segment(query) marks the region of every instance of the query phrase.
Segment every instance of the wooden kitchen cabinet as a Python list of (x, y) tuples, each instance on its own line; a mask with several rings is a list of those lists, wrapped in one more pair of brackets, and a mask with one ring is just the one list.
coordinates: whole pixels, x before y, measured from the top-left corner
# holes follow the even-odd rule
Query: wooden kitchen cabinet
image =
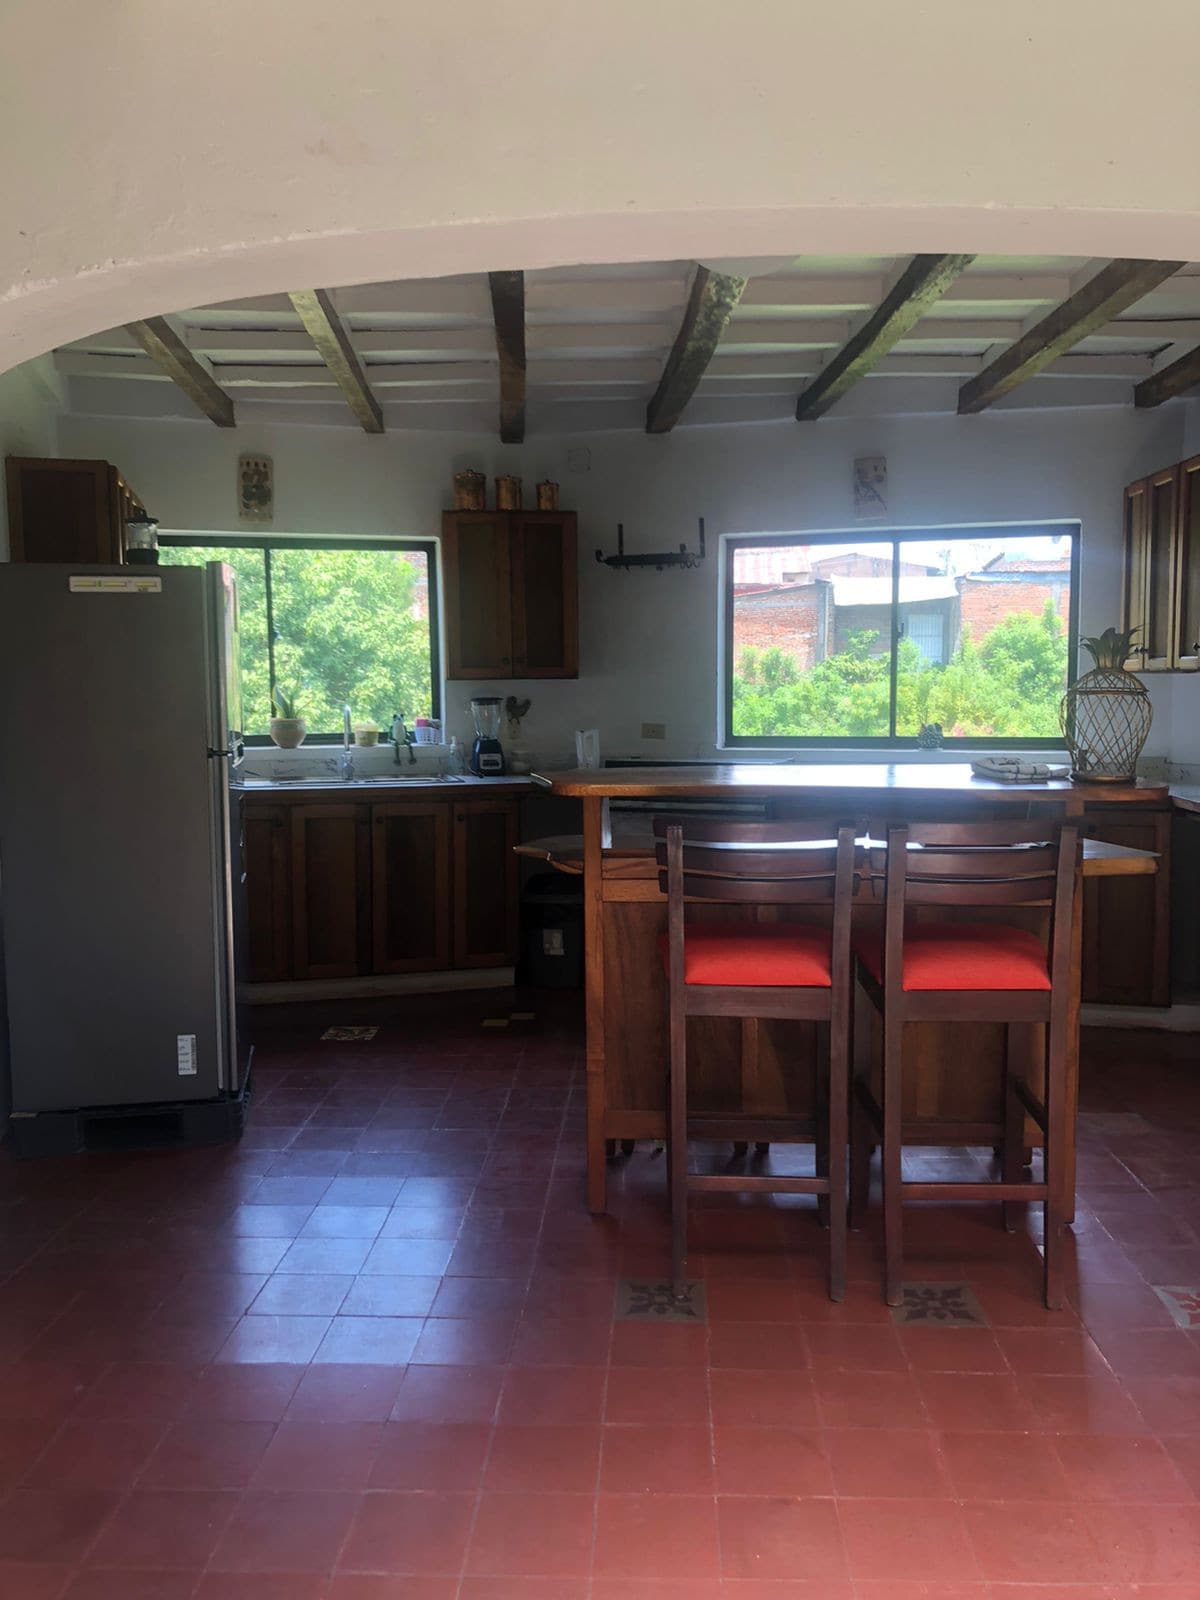
[(132, 513), (143, 507), (116, 467), (106, 461), (10, 457), (6, 461), (10, 554), (11, 560), (89, 564), (121, 564), (125, 558), (125, 526)]
[(519, 883), (517, 857), (519, 802), (513, 798), (404, 797), (393, 801), (304, 803), (255, 797), (244, 801), (242, 830), (247, 900), (246, 976), (250, 984), (512, 966), (517, 959)]
[(455, 968), (481, 968), (510, 965), (516, 960), (518, 936), (518, 864), (514, 852), (517, 841), (517, 802), (510, 800), (492, 800), (454, 806), (454, 936), (453, 959)]
[(444, 512), (442, 528), (448, 675), (451, 679), (568, 678), (578, 676), (577, 528), (574, 512), (457, 512)]
[(1125, 489), (1122, 591), (1122, 627), (1139, 629), (1127, 666), (1134, 671), (1200, 670), (1200, 455), (1139, 480)]
[(368, 968), (370, 943), (370, 809), (366, 805), (340, 802), (294, 806), (291, 818), (293, 976), (302, 979), (327, 979), (357, 976)]
[(242, 818), (243, 864), (246, 877), (246, 976), (249, 982), (284, 981), (292, 977), (291, 875), (289, 806), (283, 805), (245, 805)]
[(1154, 876), (1118, 876), (1088, 879), (1083, 885), (1082, 998), (1087, 1003), (1165, 1007), (1170, 1004), (1170, 888), (1171, 810), (1162, 808), (1088, 806), (1085, 825), (1086, 835), (1111, 843), (1155, 852), (1160, 859)]
[(372, 971), (379, 974), (447, 969), (451, 964), (451, 833), (449, 804), (437, 801), (419, 805), (398, 803), (372, 806)]

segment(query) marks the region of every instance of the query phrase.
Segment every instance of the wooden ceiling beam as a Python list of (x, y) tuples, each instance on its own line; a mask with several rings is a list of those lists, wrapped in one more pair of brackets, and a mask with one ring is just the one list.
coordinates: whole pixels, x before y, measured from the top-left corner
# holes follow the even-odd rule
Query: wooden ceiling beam
[(647, 407), (645, 432), (655, 434), (668, 432), (674, 427), (696, 390), (710, 363), (727, 324), (747, 285), (747, 277), (718, 273), (698, 264), (692, 283), (682, 322), (664, 366), (658, 386)]
[(382, 409), (368, 385), (364, 371), (344, 325), (326, 290), (316, 290), (290, 292), (289, 298), (319, 354), (329, 369), (354, 415), (366, 433), (381, 435), (384, 431)]
[(205, 365), (196, 357), (165, 317), (152, 317), (126, 325), (130, 335), (202, 412), (218, 427), (233, 428), (236, 424), (234, 403), (214, 379)]
[(1197, 346), (1136, 385), (1134, 392), (1134, 405), (1139, 408), (1149, 408), (1186, 393), (1200, 384), (1200, 346)]
[(489, 286), (493, 311), (500, 383), (500, 438), (503, 443), (523, 443), (525, 435), (526, 368), (525, 279), (522, 271), (489, 272)]
[(1112, 261), (1040, 321), (960, 389), (957, 410), (960, 415), (977, 414), (1038, 373), (1085, 338), (1107, 327), (1112, 320), (1175, 273), (1183, 263), (1121, 259)]
[(915, 255), (883, 301), (860, 328), (828, 362), (813, 382), (801, 393), (795, 414), (798, 421), (814, 420), (823, 415), (856, 384), (928, 313), (959, 275), (975, 259), (973, 255)]

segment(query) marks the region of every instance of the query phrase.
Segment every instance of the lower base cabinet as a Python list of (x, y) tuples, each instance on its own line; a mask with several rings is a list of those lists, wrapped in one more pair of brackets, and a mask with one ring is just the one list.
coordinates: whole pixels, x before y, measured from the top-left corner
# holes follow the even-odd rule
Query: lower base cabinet
[(293, 804), (244, 800), (243, 827), (248, 915), (247, 978), (254, 983), (506, 966), (516, 962), (518, 941), (518, 801), (508, 800)]
[(1082, 998), (1085, 1003), (1161, 1007), (1171, 1004), (1170, 939), (1170, 889), (1171, 811), (1128, 806), (1097, 806), (1088, 808), (1084, 825), (1088, 835), (1108, 843), (1152, 851), (1158, 855), (1158, 872), (1152, 876), (1114, 876), (1086, 881), (1083, 888)]

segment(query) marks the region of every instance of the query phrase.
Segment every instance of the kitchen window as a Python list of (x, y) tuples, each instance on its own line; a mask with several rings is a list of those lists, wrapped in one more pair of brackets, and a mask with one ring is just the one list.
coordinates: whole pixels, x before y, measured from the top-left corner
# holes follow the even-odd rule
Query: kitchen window
[(941, 724), (943, 744), (953, 747), (1059, 747), (1058, 706), (1075, 660), (1079, 525), (1051, 523), (811, 535), (741, 536), (723, 541), (724, 659), (724, 745), (731, 747), (867, 746), (912, 748), (923, 725)]
[(232, 567), (238, 582), (245, 735), (251, 743), (268, 744), (274, 692), (285, 694), (309, 727), (307, 742), (341, 740), (342, 706), (349, 703), (356, 723), (373, 723), (386, 730), (394, 713), (401, 712), (410, 723), (418, 715), (441, 717), (436, 549), (433, 542), (408, 540), (338, 541), (162, 533), (159, 540), (162, 563), (196, 565), (220, 559)]

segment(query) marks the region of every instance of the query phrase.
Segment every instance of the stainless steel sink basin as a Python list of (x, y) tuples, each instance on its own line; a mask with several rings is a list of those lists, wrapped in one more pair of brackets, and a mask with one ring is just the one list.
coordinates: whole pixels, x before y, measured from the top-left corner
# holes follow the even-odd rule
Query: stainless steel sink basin
[(352, 789), (387, 786), (439, 786), (443, 784), (456, 784), (465, 782), (462, 776), (453, 775), (442, 778), (425, 775), (411, 776), (401, 773), (342, 780), (333, 773), (325, 777), (284, 778), (259, 778), (251, 777), (244, 780), (244, 787), (257, 789), (283, 786), (299, 789)]

